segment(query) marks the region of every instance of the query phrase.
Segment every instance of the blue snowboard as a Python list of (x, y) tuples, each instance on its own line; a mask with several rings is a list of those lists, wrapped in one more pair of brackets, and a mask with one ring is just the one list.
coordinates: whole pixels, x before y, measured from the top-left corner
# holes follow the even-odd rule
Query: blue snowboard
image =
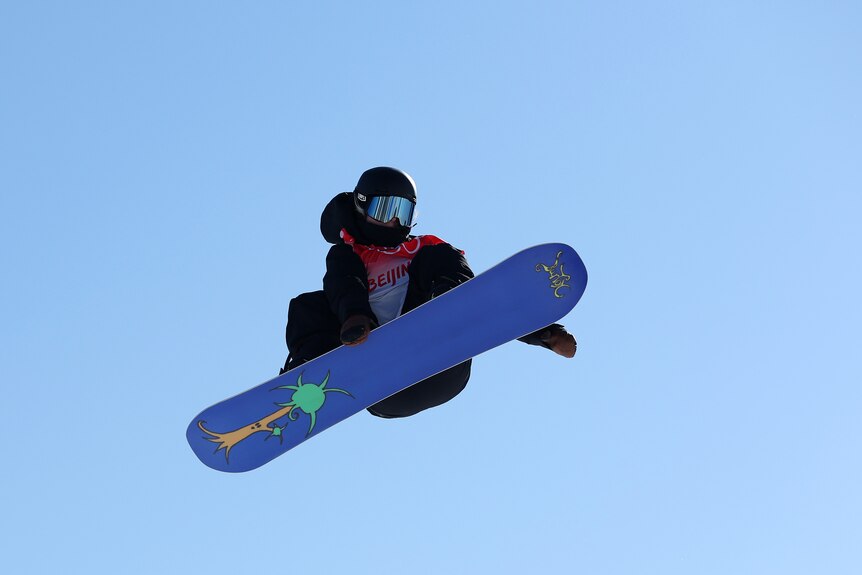
[[(207, 408), (192, 420), (185, 434), (194, 452), (206, 466), (226, 472), (240, 472), (257, 468), (331, 426), (401, 390), (490, 349), (554, 323), (568, 313), (580, 299), (587, 284), (587, 272), (578, 254), (568, 245), (553, 243), (532, 247), (509, 258), (484, 273), (373, 331), (366, 342), (356, 347), (343, 346), (252, 389)], [(393, 362), (393, 350), (402, 361)]]

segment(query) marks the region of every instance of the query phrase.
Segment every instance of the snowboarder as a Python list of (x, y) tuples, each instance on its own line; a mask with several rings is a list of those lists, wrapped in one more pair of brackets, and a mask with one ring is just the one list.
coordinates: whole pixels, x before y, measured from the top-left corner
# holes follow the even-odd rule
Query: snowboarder
[[(327, 204), (321, 216), (321, 231), (325, 239), (333, 245), (328, 252), (322, 290), (302, 294), (290, 301), (286, 331), (286, 340), (289, 353), (281, 374), (342, 345), (361, 345), (372, 330), (411, 310), (474, 277), (462, 251), (433, 235), (410, 235), (416, 215), (416, 186), (412, 178), (404, 172), (390, 167), (375, 167), (362, 174), (353, 192), (340, 193)], [(462, 363), (413, 385), (367, 408), (373, 415), (386, 418), (406, 417), (449, 401), (464, 389), (470, 377), (471, 360)], [(529, 344), (543, 346), (565, 357), (574, 357), (577, 341), (560, 324), (553, 324), (519, 339)]]

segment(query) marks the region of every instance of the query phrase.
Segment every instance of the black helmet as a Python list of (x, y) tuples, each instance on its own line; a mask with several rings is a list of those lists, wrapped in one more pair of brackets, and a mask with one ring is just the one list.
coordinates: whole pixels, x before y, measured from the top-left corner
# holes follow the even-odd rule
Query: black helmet
[(403, 171), (388, 167), (377, 167), (365, 171), (361, 176), (354, 190), (354, 202), (357, 209), (362, 215), (367, 215), (379, 221), (386, 222), (396, 216), (402, 226), (412, 227), (417, 195), (415, 183), (411, 177)]
[[(415, 182), (406, 172), (390, 167), (377, 167), (365, 171), (360, 177), (354, 191), (357, 198), (361, 195), (366, 197), (379, 196), (393, 196), (406, 198), (415, 203), (417, 198)], [(357, 199), (363, 202), (368, 200)]]

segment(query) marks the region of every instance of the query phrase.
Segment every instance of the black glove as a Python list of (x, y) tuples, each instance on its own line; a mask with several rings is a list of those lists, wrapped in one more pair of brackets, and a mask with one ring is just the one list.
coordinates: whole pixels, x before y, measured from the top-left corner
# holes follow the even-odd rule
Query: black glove
[(352, 315), (345, 320), (341, 328), (340, 337), (342, 343), (349, 346), (358, 345), (366, 341), (371, 330), (376, 327), (376, 323), (369, 317), (365, 315)]

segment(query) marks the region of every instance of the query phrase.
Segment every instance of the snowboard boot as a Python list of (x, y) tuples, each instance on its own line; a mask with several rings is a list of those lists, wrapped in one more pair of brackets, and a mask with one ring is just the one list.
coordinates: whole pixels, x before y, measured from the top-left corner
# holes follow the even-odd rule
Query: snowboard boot
[(550, 349), (556, 353), (567, 358), (572, 358), (576, 354), (577, 348), (577, 342), (573, 335), (569, 334), (562, 325), (554, 324), (540, 333), (539, 338), (544, 346)]

